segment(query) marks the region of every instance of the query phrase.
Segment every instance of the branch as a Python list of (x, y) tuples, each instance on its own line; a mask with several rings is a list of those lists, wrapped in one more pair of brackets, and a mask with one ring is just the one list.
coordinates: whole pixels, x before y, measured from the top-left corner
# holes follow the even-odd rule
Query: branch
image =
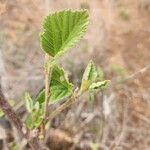
[(57, 108), (55, 108), (57, 109), (53, 111), (50, 115), (48, 119), (51, 123), (52, 118), (53, 119), (58, 115), (64, 110), (70, 106), (75, 102), (77, 102), (72, 100), (74, 98), (71, 97), (70, 99), (65, 102)]
[(138, 71), (130, 75), (121, 81), (120, 80), (121, 83), (126, 81), (129, 80), (133, 79), (141, 75), (142, 75), (149, 70), (150, 70), (150, 65), (148, 65)]
[(2, 91), (1, 86), (0, 87), (0, 107), (3, 111), (7, 117), (8, 119), (14, 126), (21, 135), (23, 138), (24, 136), (25, 140), (26, 138), (30, 146), (33, 150), (42, 150), (37, 137), (32, 137), (29, 131), (28, 130), (23, 124), (21, 120), (17, 115), (10, 105), (5, 98)]
[[(119, 84), (118, 83), (120, 84), (121, 82), (121, 84), (127, 82), (128, 80), (132, 80), (139, 77), (145, 73), (150, 70), (150, 64), (148, 65), (134, 73), (121, 80), (117, 81), (113, 81), (112, 79), (111, 83), (111, 87), (113, 85)], [(110, 86), (109, 85), (109, 87), (110, 87)]]
[[(64, 110), (70, 106), (77, 101), (77, 98), (80, 97), (83, 93), (80, 95), (80, 94), (74, 97), (72, 97), (64, 103), (61, 105), (55, 110), (50, 114), (49, 119), (50, 121), (54, 118)], [(148, 65), (146, 66), (140, 70), (136, 72), (133, 74), (132, 74), (123, 80), (119, 81), (119, 84), (121, 81), (121, 83), (134, 78), (140, 75), (145, 73), (146, 72), (150, 69), (150, 65)], [(112, 84), (116, 84), (116, 82), (112, 82)]]
[[(50, 115), (48, 119), (51, 123), (52, 118), (53, 119), (58, 115), (64, 110), (72, 105), (78, 101), (80, 96), (83, 95), (83, 93), (75, 93), (77, 94), (73, 93), (73, 95), (65, 102), (57, 108), (55, 108), (57, 109), (53, 111)], [(85, 93), (87, 91), (83, 92)]]

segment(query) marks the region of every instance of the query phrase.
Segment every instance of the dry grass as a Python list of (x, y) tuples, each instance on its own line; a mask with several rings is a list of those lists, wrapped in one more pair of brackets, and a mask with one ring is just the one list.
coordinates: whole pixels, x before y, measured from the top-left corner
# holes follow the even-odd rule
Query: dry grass
[[(71, 150), (77, 149), (106, 150), (148, 150), (150, 146), (150, 77), (150, 71), (148, 68), (144, 73), (134, 76), (134, 74), (146, 66), (150, 64), (150, 54), (149, 50), (150, 46), (150, 22), (149, 11), (150, 5), (148, 0), (128, 0), (124, 1), (118, 0), (92, 0), (94, 1), (86, 0), (71, 1), (57, 0), (48, 1), (32, 0), (17, 0), (11, 1), (7, 0), (0, 2), (0, 47), (4, 63), (4, 67), (0, 64), (3, 69), (2, 82), (7, 98), (20, 100), (23, 93), (27, 90), (31, 91), (35, 96), (41, 87), (43, 76), (43, 69), (42, 65), (44, 56), (40, 50), (38, 36), (40, 29), (40, 24), (43, 16), (49, 12), (66, 8), (88, 8), (91, 20), (88, 31), (83, 40), (68, 54), (62, 59), (62, 63), (69, 73), (72, 81), (78, 85), (85, 65), (91, 57), (99, 66), (103, 68), (106, 78), (111, 79), (115, 84), (105, 91), (95, 96), (95, 101), (87, 101), (87, 95), (84, 95), (77, 104), (73, 105), (70, 109), (66, 110), (53, 120), (52, 128), (54, 129), (49, 132), (54, 136), (61, 138), (62, 145), (54, 142), (48, 145), (54, 149), (54, 147), (60, 145), (60, 149), (62, 149), (64, 137), (69, 144), (64, 148)], [(115, 83), (125, 77), (132, 77), (120, 84)], [(48, 139), (55, 138), (50, 135)]]

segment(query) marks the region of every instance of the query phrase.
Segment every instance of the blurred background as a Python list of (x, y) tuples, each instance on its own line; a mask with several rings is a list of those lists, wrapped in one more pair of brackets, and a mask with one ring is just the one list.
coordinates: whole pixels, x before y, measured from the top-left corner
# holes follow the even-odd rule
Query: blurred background
[[(112, 150), (150, 150), (150, 0), (0, 0), (0, 70), (1, 82), (5, 95), (8, 100), (12, 100), (18, 103), (23, 100), (23, 96), (26, 91), (30, 92), (34, 97), (44, 85), (43, 81), (44, 77), (43, 67), (44, 57), (43, 53), (40, 48), (39, 39), (39, 35), (41, 28), (41, 23), (44, 16), (57, 10), (70, 9), (79, 9), (84, 8), (89, 10), (90, 18), (90, 22), (87, 33), (80, 42), (61, 59), (62, 64), (69, 74), (70, 80), (77, 85), (79, 85), (85, 67), (89, 60), (93, 60), (96, 64), (102, 68), (105, 79), (111, 80), (114, 84), (110, 86), (107, 90), (97, 94), (94, 101), (87, 101), (88, 95), (84, 95), (78, 103), (74, 105), (69, 109), (65, 111), (53, 120), (50, 141), (47, 143), (52, 150), (58, 149), (71, 150), (75, 149), (88, 150)], [(123, 79), (122, 83), (117, 82)]]

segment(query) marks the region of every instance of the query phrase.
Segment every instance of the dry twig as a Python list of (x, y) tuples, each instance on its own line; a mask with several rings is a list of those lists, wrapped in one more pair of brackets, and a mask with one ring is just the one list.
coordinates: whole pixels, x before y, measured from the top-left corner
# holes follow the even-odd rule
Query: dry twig
[(37, 137), (34, 137), (30, 134), (32, 133), (28, 131), (24, 126), (21, 120), (17, 115), (10, 105), (5, 98), (2, 91), (1, 86), (0, 89), (0, 107), (3, 111), (9, 120), (14, 126), (21, 135), (26, 139), (33, 150), (42, 150), (42, 149), (38, 141)]

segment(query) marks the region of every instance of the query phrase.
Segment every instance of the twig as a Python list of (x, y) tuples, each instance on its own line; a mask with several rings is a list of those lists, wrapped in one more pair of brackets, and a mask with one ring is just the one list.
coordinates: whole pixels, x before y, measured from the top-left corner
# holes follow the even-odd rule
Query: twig
[(134, 112), (132, 113), (140, 119), (147, 123), (149, 126), (150, 124), (150, 119), (140, 113)]
[(140, 76), (141, 75), (142, 75), (149, 70), (150, 70), (150, 65), (148, 65), (138, 71), (130, 75), (124, 79), (118, 82), (120, 83), (133, 79), (136, 77)]
[(48, 107), (50, 96), (50, 85), (51, 79), (52, 67), (50, 63), (51, 63), (51, 58), (50, 56), (46, 54), (45, 57), (45, 94), (44, 109), (44, 115), (43, 120), (40, 126), (40, 133), (43, 138), (43, 141), (45, 136), (46, 136), (46, 124), (48, 120), (49, 113), (48, 111)]
[(48, 119), (49, 121), (50, 119), (50, 123), (53, 118), (54, 118), (64, 110), (73, 104), (77, 102), (79, 98), (83, 93), (78, 93), (80, 94), (74, 95), (74, 94), (65, 102), (61, 105), (55, 110), (51, 113)]
[(36, 137), (32, 137), (29, 131), (24, 126), (22, 122), (15, 112), (5, 98), (2, 91), (1, 86), (0, 87), (0, 107), (3, 111), (9, 120), (14, 126), (21, 135), (25, 138), (26, 138), (29, 144), (33, 150), (42, 150), (42, 149), (39, 143), (37, 138)]
[(48, 120), (50, 120), (50, 121), (54, 118), (59, 114), (61, 113), (59, 112), (61, 112), (67, 108), (68, 107), (72, 105), (75, 101), (71, 100), (74, 98), (72, 96), (71, 98), (61, 105), (54, 111), (50, 114), (50, 116)]
[(140, 135), (144, 134), (145, 135), (149, 135), (150, 137), (150, 130), (148, 128), (148, 130), (141, 128), (135, 128), (131, 126), (128, 126), (127, 131), (132, 133)]

